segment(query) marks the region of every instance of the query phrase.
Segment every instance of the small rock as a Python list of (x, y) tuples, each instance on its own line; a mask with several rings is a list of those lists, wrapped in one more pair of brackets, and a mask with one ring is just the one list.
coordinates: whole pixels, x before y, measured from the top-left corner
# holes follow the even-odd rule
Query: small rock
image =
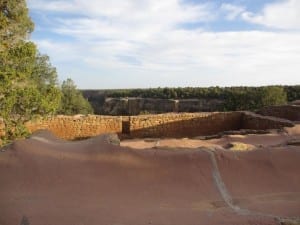
[(300, 225), (300, 219), (279, 219), (280, 225)]
[(300, 139), (294, 139), (287, 141), (287, 145), (291, 145), (300, 146)]
[(233, 142), (229, 143), (226, 147), (228, 149), (234, 151), (250, 151), (255, 149), (256, 147), (254, 145), (242, 143), (240, 142)]

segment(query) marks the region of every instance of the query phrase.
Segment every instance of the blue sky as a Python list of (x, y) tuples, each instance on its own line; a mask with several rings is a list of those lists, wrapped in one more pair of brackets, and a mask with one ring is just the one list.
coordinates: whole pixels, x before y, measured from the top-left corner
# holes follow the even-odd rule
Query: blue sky
[(300, 84), (300, 0), (143, 0), (27, 0), (31, 16), (35, 24), (35, 30), (30, 38), (38, 45), (41, 52), (50, 56), (52, 64), (57, 68), (60, 81), (69, 77), (73, 79), (79, 88), (90, 89), (125, 88), (173, 87), (186, 86), (219, 86), (289, 84)]

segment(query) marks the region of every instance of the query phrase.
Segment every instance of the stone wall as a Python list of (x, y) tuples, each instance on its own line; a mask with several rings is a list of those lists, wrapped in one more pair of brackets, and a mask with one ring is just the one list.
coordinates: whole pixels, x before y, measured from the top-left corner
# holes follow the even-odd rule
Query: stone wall
[(131, 116), (129, 120), (130, 126), (130, 137), (135, 137), (139, 138), (148, 137), (190, 137), (204, 135), (210, 135), (229, 130), (236, 130), (240, 129), (242, 112), (229, 112), (227, 113), (194, 113), (172, 114), (147, 115), (141, 116)]
[(272, 117), (264, 116), (249, 112), (244, 112), (242, 117), (241, 126), (242, 129), (262, 130), (273, 129), (280, 129), (284, 127), (290, 127), (294, 126), (293, 122), (292, 122), (289, 120)]
[(26, 123), (26, 127), (28, 128), (30, 132), (33, 132), (40, 129), (47, 129), (54, 133), (57, 136), (61, 138), (70, 140), (84, 138), (94, 136), (105, 133), (122, 133), (122, 117), (104, 116), (96, 116), (90, 115), (88, 116), (62, 116), (50, 117), (43, 119), (39, 119)]
[(271, 116), (286, 119), (293, 121), (300, 121), (300, 105), (284, 105), (282, 106), (274, 106), (266, 107), (258, 111), (259, 114), (266, 116)]
[[(26, 127), (32, 132), (41, 129), (47, 129), (51, 131), (57, 136), (61, 138), (71, 140), (89, 137), (107, 133), (115, 133), (119, 134), (121, 138), (134, 138), (157, 137), (172, 137), (176, 138), (212, 135), (225, 131), (244, 129), (258, 130), (275, 129), (280, 129), (284, 127), (290, 127), (294, 125), (291, 121), (272, 117), (263, 116), (248, 112), (213, 112), (211, 113), (176, 113), (133, 116), (102, 116), (94, 115), (84, 116), (80, 115), (74, 116), (59, 116), (36, 119), (26, 123)], [(4, 124), (0, 118), (0, 137), (3, 136)]]
[(290, 102), (290, 105), (299, 105), (300, 107), (300, 99), (298, 100), (297, 100)]

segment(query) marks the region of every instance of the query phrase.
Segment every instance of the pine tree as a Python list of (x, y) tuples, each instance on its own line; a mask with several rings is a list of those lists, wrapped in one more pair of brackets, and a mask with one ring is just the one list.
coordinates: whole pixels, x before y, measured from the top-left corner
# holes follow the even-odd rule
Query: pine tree
[(82, 94), (77, 88), (75, 84), (72, 79), (68, 79), (64, 81), (63, 81), (61, 88), (62, 94), (61, 106), (59, 112), (59, 113), (68, 115), (79, 114), (89, 114), (93, 113), (93, 110), (89, 102), (84, 98)]
[(57, 75), (55, 70), (48, 61), (48, 57), (40, 55), (35, 44), (29, 41), (28, 38), (33, 29), (34, 25), (29, 16), (25, 0), (0, 0), (0, 116), (4, 119), (6, 126), (6, 139), (13, 139), (17, 137), (22, 136), (26, 133), (23, 125), (25, 121), (30, 119), (34, 114), (43, 114), (54, 113), (59, 106), (60, 100), (60, 91), (57, 84)]

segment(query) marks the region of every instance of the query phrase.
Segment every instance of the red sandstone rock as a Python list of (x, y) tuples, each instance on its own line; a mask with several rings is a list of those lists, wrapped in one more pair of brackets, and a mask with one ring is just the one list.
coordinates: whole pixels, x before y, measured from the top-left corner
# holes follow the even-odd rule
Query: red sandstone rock
[(180, 225), (194, 225), (203, 224), (207, 225), (228, 224), (259, 225), (278, 224), (277, 220), (281, 217), (295, 218), (300, 216), (300, 163), (300, 154), (299, 147), (284, 147), (273, 149), (268, 148), (247, 152), (216, 151), (213, 153), (205, 148), (201, 150), (134, 150), (111, 145), (106, 136), (100, 136), (88, 140), (76, 142), (69, 142), (61, 140), (44, 131), (33, 136), (29, 139), (16, 142), (8, 149), (0, 154), (0, 225), (20, 224), (24, 217), (31, 225), (52, 224), (66, 225), (75, 224), (86, 224), (91, 225), (108, 224), (139, 225), (147, 224)]

